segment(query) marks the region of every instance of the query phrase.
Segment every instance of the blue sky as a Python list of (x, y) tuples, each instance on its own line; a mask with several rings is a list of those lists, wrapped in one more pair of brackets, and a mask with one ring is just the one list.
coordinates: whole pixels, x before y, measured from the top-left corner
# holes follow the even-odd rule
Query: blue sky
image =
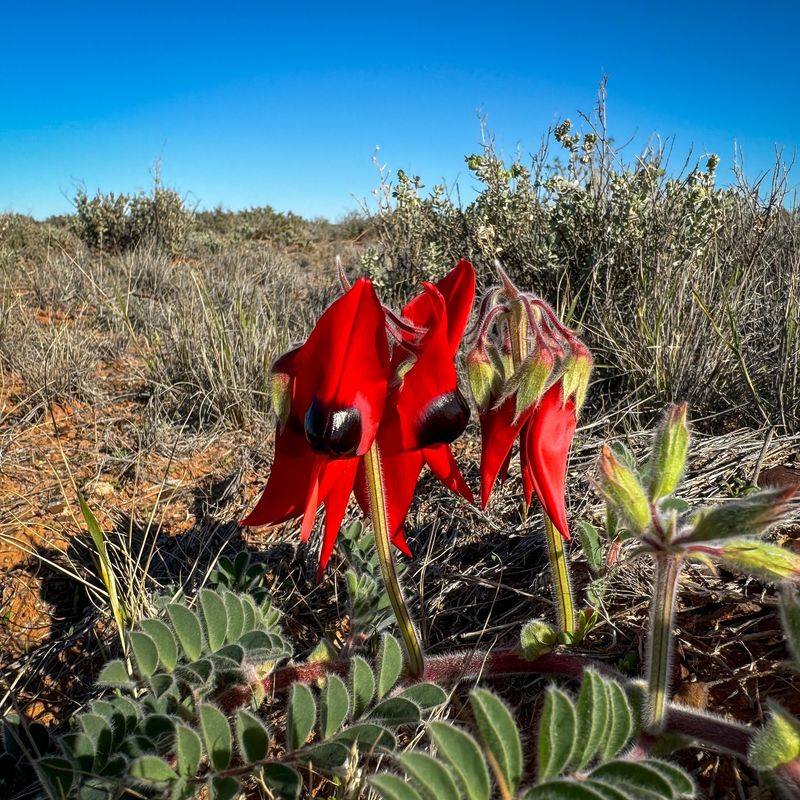
[(147, 189), (154, 161), (160, 160), (164, 183), (187, 193), (203, 207), (261, 205), (336, 218), (370, 195), (378, 180), (372, 157), (377, 145), (381, 163), (420, 175), (427, 184), (458, 181), (467, 197), (473, 188), (462, 159), (479, 144), (478, 112), (485, 114), (502, 152), (537, 150), (542, 134), (558, 120), (591, 110), (600, 76), (608, 75), (608, 121), (613, 137), (641, 144), (652, 132), (675, 137), (675, 164), (689, 151), (720, 153), (720, 178), (730, 177), (734, 142), (742, 147), (747, 171), (752, 176), (772, 165), (776, 144), (791, 158), (800, 145), (800, 11), (797, 3), (582, 3), (283, 3), (230, 1), (224, 4), (135, 2), (7, 4), (3, 11), (4, 40), (0, 52), (0, 209), (42, 216), (69, 211), (76, 184), (83, 182), (90, 192)]

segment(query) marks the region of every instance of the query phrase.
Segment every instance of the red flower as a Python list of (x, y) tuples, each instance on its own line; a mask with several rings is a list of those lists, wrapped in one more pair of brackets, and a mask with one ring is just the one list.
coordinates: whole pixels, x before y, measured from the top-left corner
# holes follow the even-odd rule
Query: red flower
[[(281, 357), (272, 369), (275, 405), (281, 424), (276, 436), (275, 455), (268, 483), (256, 507), (241, 523), (248, 526), (276, 524), (302, 515), (301, 540), (309, 539), (318, 505), (325, 505), (326, 515), (318, 575), (327, 564), (360, 468), (362, 474), (355, 491), (363, 509), (368, 507), (360, 462), (375, 440), (380, 448), (388, 516), (395, 543), (408, 554), (402, 526), (420, 473), (426, 462), (448, 487), (472, 498), (446, 445), (464, 431), (470, 411), (457, 388), (454, 359), (474, 297), (474, 272), (470, 263), (463, 261), (437, 285), (426, 285), (424, 292), (403, 308), (404, 323), (383, 310), (370, 281), (362, 278), (324, 312), (305, 344)], [(398, 324), (415, 335), (401, 334), (390, 355), (387, 328), (396, 332)]]
[(482, 439), (481, 474), (481, 504), (486, 508), (498, 476), (502, 481), (507, 473), (514, 441), (520, 440), (520, 462), (525, 503), (529, 506), (534, 492), (547, 515), (565, 540), (570, 539), (566, 516), (565, 487), (567, 465), (579, 409), (585, 395), (591, 363), (589, 351), (557, 318), (554, 312), (542, 300), (520, 292), (503, 273), (504, 288), (488, 292), (478, 322), (478, 336), (468, 359), (471, 386), (479, 407)]

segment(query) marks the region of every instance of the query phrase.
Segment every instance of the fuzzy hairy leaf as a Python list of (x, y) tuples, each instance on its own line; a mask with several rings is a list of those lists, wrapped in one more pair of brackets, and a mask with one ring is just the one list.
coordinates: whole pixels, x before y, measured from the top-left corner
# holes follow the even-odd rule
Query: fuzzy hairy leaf
[(167, 605), (167, 611), (180, 644), (189, 661), (195, 661), (200, 658), (202, 651), (202, 632), (199, 620), (195, 614), (184, 606), (176, 603)]
[(656, 771), (670, 784), (674, 796), (680, 797), (695, 798), (697, 790), (693, 780), (690, 775), (680, 768), (670, 763), (661, 760), (653, 759), (647, 759), (645, 763), (652, 769)]
[(576, 712), (571, 700), (564, 692), (552, 686), (547, 691), (539, 728), (537, 744), (538, 764), (538, 780), (544, 781), (557, 776), (565, 769), (571, 758), (575, 744), (576, 724)]
[(176, 745), (177, 771), (180, 777), (187, 778), (194, 777), (199, 768), (202, 756), (202, 743), (199, 735), (192, 728), (179, 723), (176, 727), (176, 735), (175, 739)]
[(89, 713), (79, 714), (79, 722), (84, 732), (91, 740), (95, 751), (95, 755), (97, 763), (105, 763), (111, 752), (113, 741), (113, 734), (110, 726), (107, 720), (100, 715)]
[(302, 779), (299, 773), (290, 766), (276, 762), (265, 765), (262, 769), (262, 776), (277, 800), (295, 800), (299, 797), (302, 786)]
[(643, 800), (645, 798), (629, 797), (615, 788), (610, 786), (610, 794), (605, 787), (591, 784), (587, 781), (581, 782), (565, 779), (557, 779), (534, 787), (524, 795), (523, 800)]
[(632, 714), (627, 698), (621, 686), (614, 681), (604, 681), (607, 697), (608, 719), (608, 726), (601, 749), (601, 757), (604, 762), (617, 755), (626, 744), (632, 735), (634, 726)]
[(253, 714), (246, 710), (241, 709), (237, 711), (236, 720), (237, 743), (240, 752), (246, 763), (252, 763), (264, 760), (268, 756), (269, 746), (269, 733), (263, 722)]
[(51, 800), (62, 800), (67, 797), (75, 779), (74, 767), (66, 759), (48, 756), (37, 760), (35, 764), (36, 771), (42, 785)]
[(590, 778), (607, 783), (623, 791), (650, 792), (659, 797), (670, 798), (674, 796), (670, 781), (665, 778), (658, 769), (653, 768), (647, 761), (631, 761), (615, 760), (599, 766), (590, 773)]
[(594, 574), (598, 574), (602, 572), (603, 568), (603, 552), (599, 534), (597, 528), (590, 523), (582, 521), (577, 524), (577, 530), (580, 543), (588, 564)]
[(212, 777), (208, 783), (208, 792), (209, 800), (232, 800), (239, 795), (241, 788), (240, 784), (237, 778), (230, 776), (224, 777)]
[(202, 611), (209, 651), (213, 653), (220, 649), (225, 642), (227, 631), (227, 615), (225, 603), (218, 593), (208, 589), (204, 589), (199, 592), (199, 601)]
[(410, 776), (415, 780), (422, 791), (423, 796), (431, 800), (460, 800), (460, 794), (451, 770), (426, 753), (412, 751), (401, 754), (396, 758)]
[(429, 733), (438, 750), (440, 756), (444, 758), (455, 772), (463, 794), (468, 800), (489, 800), (491, 793), (490, 776), (482, 753), (474, 738), (459, 728), (443, 722), (432, 722), (428, 727)]
[(395, 727), (406, 724), (417, 724), (420, 720), (420, 708), (413, 701), (400, 697), (392, 697), (384, 700), (380, 703), (368, 714), (367, 719), (371, 722), (375, 722), (391, 727)]
[(175, 668), (178, 660), (178, 650), (177, 643), (173, 634), (169, 627), (162, 621), (158, 619), (146, 619), (141, 622), (141, 626), (144, 631), (154, 642), (156, 646), (159, 660), (164, 669), (171, 671)]
[(293, 683), (291, 691), (287, 714), (287, 747), (289, 751), (294, 751), (304, 744), (313, 730), (316, 719), (316, 704), (311, 690), (306, 686), (300, 683)]
[(320, 725), (322, 738), (326, 739), (333, 735), (341, 726), (347, 717), (350, 707), (350, 695), (344, 682), (336, 674), (327, 676), (322, 694), (320, 706)]
[(428, 682), (422, 682), (411, 686), (402, 691), (398, 696), (410, 700), (419, 706), (423, 710), (429, 710), (444, 704), (447, 700), (447, 694), (441, 687), (436, 684)]
[(353, 658), (350, 674), (350, 678), (352, 698), (352, 719), (359, 719), (373, 699), (375, 692), (375, 678), (372, 668), (368, 662), (359, 655)]
[(403, 669), (403, 655), (401, 647), (396, 638), (390, 634), (384, 633), (381, 639), (381, 645), (378, 657), (377, 697), (380, 701), (395, 685)]
[(387, 800), (422, 800), (422, 796), (405, 780), (395, 775), (389, 774), (382, 774), (377, 776), (370, 778), (369, 782), (371, 786), (379, 795)]
[(576, 706), (576, 745), (571, 765), (574, 770), (581, 770), (587, 766), (596, 754), (607, 729), (608, 713), (608, 697), (605, 683), (595, 670), (585, 670)]
[(334, 769), (344, 764), (350, 753), (350, 749), (345, 743), (337, 741), (330, 741), (302, 748), (297, 755), (298, 759), (303, 762), (311, 764), (315, 767), (323, 769)]
[(150, 636), (143, 632), (139, 631), (132, 631), (129, 636), (131, 648), (136, 664), (138, 674), (145, 678), (151, 676), (156, 670), (158, 666), (159, 658), (158, 650), (155, 642)]
[(488, 691), (481, 689), (471, 691), (470, 703), (481, 740), (493, 755), (501, 771), (509, 791), (512, 795), (516, 793), (522, 774), (522, 750), (519, 732), (512, 715), (505, 703)]
[(114, 687), (122, 687), (126, 688), (134, 685), (122, 660), (116, 659), (105, 664), (100, 673), (97, 682), (100, 685)]
[(224, 591), (222, 596), (225, 607), (227, 620), (226, 627), (226, 640), (230, 643), (236, 642), (244, 631), (244, 613), (242, 604), (237, 596), (229, 591)]
[(61, 742), (68, 754), (74, 759), (80, 771), (87, 774), (93, 772), (95, 765), (95, 747), (91, 738), (83, 732), (76, 731), (66, 734), (61, 738)]
[(390, 731), (376, 723), (365, 722), (349, 726), (335, 736), (335, 740), (349, 743), (356, 742), (360, 750), (369, 752), (377, 748), (383, 748), (390, 751), (396, 749), (396, 739)]
[(175, 780), (179, 777), (172, 768), (162, 759), (156, 756), (150, 755), (144, 755), (132, 761), (129, 767), (129, 773), (133, 778), (144, 781), (154, 783), (163, 783)]
[(217, 707), (207, 703), (202, 703), (197, 706), (203, 738), (211, 766), (217, 771), (226, 769), (230, 764), (232, 752), (232, 738), (230, 726), (225, 716)]

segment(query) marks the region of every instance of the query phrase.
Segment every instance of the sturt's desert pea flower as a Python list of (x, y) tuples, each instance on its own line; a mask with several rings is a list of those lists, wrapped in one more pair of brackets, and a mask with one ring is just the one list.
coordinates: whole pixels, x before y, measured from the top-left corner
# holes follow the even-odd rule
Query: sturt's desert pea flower
[(362, 507), (369, 511), (363, 460), (374, 444), (380, 448), (386, 510), (395, 544), (408, 554), (402, 526), (420, 473), (425, 463), (451, 489), (473, 499), (447, 445), (463, 432), (469, 419), (469, 409), (457, 386), (454, 358), (473, 304), (475, 280), (473, 266), (464, 260), (437, 284), (429, 284), (397, 315), (382, 306), (369, 279), (359, 279), (323, 313), (306, 342), (277, 359), (272, 370), (273, 405), (278, 418), (274, 458), (267, 485), (255, 508), (241, 523), (246, 526), (271, 525), (302, 516), (301, 540), (309, 539), (320, 504), (326, 509), (319, 577), (328, 563), (353, 488)]
[(549, 305), (532, 294), (520, 291), (500, 268), (502, 285), (489, 290), (482, 300), (471, 349), (467, 357), (467, 371), (471, 389), (479, 411), (482, 437), (481, 496), (483, 508), (487, 506), (495, 483), (506, 476), (514, 442), (518, 439), (525, 503), (529, 506), (534, 492), (548, 517), (565, 540), (570, 538), (566, 516), (565, 489), (567, 462), (580, 408), (585, 398), (592, 362), (589, 351), (573, 332), (563, 325)]

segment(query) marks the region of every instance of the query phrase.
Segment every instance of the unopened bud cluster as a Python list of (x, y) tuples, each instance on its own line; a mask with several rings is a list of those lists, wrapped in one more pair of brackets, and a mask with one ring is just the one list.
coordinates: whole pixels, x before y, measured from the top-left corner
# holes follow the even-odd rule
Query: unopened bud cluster
[(564, 401), (573, 396), (577, 413), (585, 400), (593, 359), (587, 347), (574, 333), (561, 323), (553, 309), (543, 299), (515, 287), (503, 270), (497, 267), (503, 285), (488, 290), (481, 303), (472, 346), (467, 357), (467, 371), (470, 388), (480, 413), (498, 407), (511, 397), (515, 397), (515, 418), (519, 419), (526, 411), (535, 406), (550, 387), (561, 381)]

